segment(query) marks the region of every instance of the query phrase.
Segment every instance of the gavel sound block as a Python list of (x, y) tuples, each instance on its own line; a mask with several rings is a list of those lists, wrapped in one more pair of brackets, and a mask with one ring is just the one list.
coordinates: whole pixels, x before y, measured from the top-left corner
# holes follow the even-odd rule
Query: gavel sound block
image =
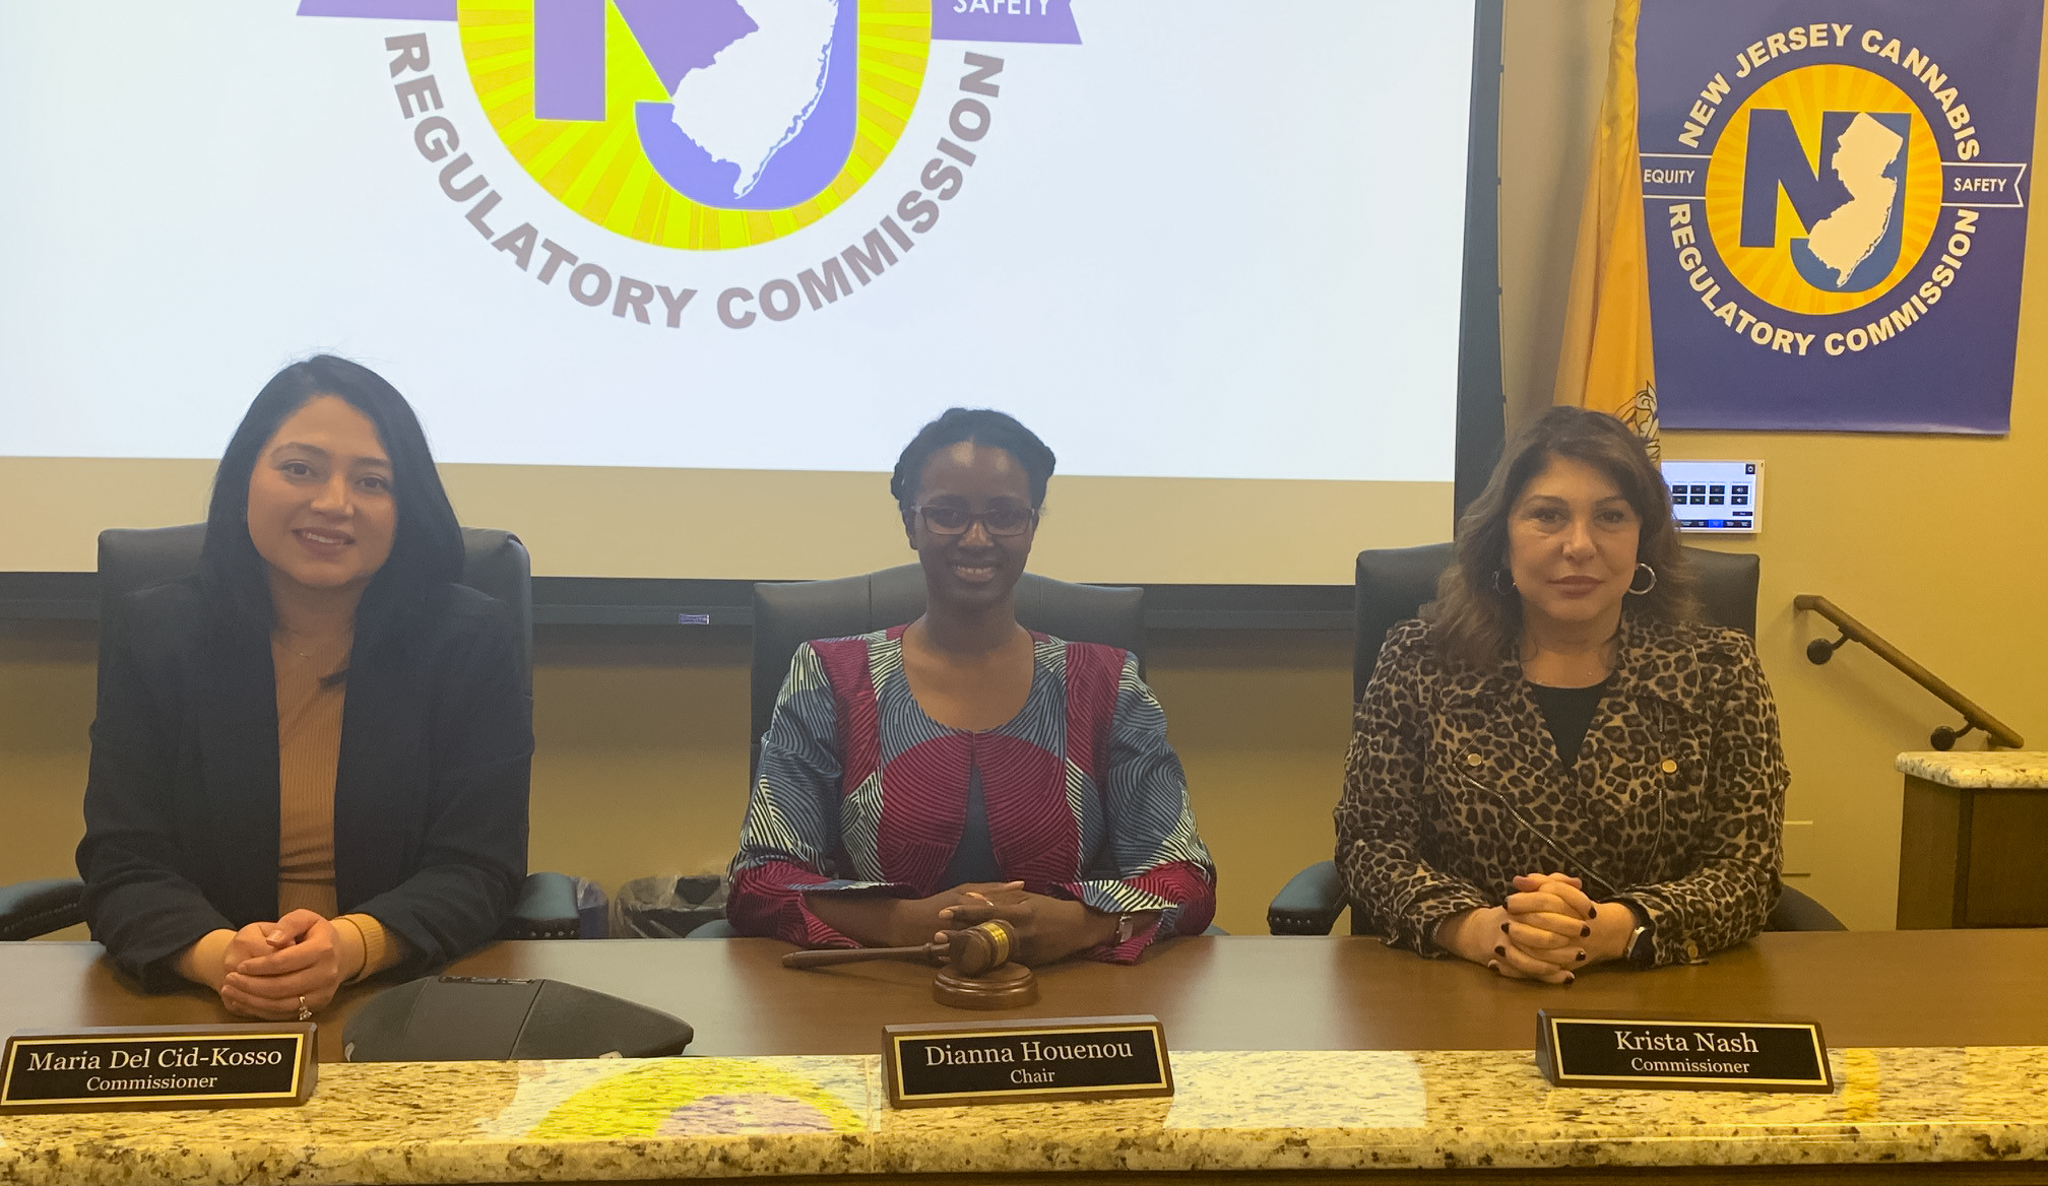
[(951, 1007), (990, 1010), (1024, 1006), (1038, 1001), (1037, 979), (1029, 968), (1008, 961), (1017, 944), (1015, 930), (1003, 920), (992, 920), (971, 928), (946, 932), (944, 940), (917, 946), (886, 948), (835, 949), (793, 952), (783, 956), (784, 967), (811, 968), (881, 959), (906, 959), (940, 964), (933, 986), (934, 1000)]

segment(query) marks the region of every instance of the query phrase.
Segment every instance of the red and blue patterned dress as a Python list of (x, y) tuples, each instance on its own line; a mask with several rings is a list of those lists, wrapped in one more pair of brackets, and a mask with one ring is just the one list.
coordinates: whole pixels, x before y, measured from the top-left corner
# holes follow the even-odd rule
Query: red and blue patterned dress
[(767, 733), (729, 880), (728, 918), (740, 934), (772, 936), (809, 947), (857, 946), (806, 908), (806, 893), (865, 891), (923, 898), (955, 884), (946, 876), (969, 825), (971, 785), (985, 813), (988, 844), (1003, 880), (1021, 881), (1033, 893), (1079, 901), (1103, 913), (1158, 911), (1157, 922), (1122, 944), (1083, 951), (1085, 957), (1129, 964), (1156, 938), (1202, 932), (1213, 918), (1215, 871), (1189, 808), (1182, 764), (1166, 740), (1164, 714), (1127, 651), (1098, 644), (1069, 643), (1035, 632), (1033, 681), (1022, 711), (999, 728), (975, 733), (944, 727), (923, 714), (910, 690), (900, 655), (903, 626), (868, 635), (809, 643), (798, 649)]

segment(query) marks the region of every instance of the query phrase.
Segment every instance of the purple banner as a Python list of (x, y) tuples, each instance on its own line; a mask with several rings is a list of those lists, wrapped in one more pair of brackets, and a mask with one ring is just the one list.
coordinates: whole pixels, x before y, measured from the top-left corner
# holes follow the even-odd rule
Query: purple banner
[(2004, 434), (2010, 418), (2042, 22), (2042, 0), (1989, 0), (1935, 5), (1915, 0), (1644, 0), (1637, 39), (1638, 129), (1659, 417), (1665, 428)]
[(1077, 45), (1082, 43), (1069, 0), (933, 0), (931, 38), (937, 40), (1032, 43)]
[(296, 15), (305, 16), (450, 21), (457, 21), (457, 0), (301, 0)]

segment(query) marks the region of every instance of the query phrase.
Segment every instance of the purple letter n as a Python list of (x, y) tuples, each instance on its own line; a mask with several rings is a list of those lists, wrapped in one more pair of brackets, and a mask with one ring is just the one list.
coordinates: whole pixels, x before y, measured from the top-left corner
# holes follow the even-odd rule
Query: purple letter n
[(534, 93), (535, 117), (544, 120), (602, 121), (605, 117), (605, 25), (607, 0), (536, 0), (534, 14)]

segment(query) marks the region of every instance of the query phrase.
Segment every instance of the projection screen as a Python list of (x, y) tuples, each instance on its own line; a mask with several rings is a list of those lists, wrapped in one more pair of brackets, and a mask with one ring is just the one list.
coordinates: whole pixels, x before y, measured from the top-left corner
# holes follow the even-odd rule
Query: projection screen
[(1356, 0), (323, 0), (69, 1), (0, 6), (0, 137), (9, 173), (0, 197), (0, 496), (16, 509), (0, 532), (0, 569), (90, 569), (96, 530), (199, 519), (212, 464), (252, 395), (279, 365), (315, 352), (338, 352), (378, 369), (418, 408), (464, 522), (519, 531), (540, 574), (728, 578), (828, 577), (908, 559), (883, 476), (917, 426), (954, 404), (1006, 409), (1043, 436), (1060, 458), (1034, 566), (1069, 580), (1346, 583), (1355, 551), (1449, 537), (1474, 5)]

